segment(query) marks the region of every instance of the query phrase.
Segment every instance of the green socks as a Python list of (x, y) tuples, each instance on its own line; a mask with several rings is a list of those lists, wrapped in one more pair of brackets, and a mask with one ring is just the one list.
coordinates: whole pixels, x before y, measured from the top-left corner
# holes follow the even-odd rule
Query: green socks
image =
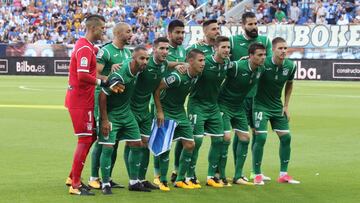
[(221, 179), (226, 178), (226, 166), (227, 160), (228, 150), (230, 143), (230, 141), (225, 141), (225, 139), (222, 143), (221, 147), (221, 151), (219, 165), (219, 169), (220, 177)]
[(176, 142), (174, 154), (174, 163), (175, 171), (178, 171), (179, 166), (180, 162), (180, 158), (183, 148), (183, 146), (181, 140), (180, 140)]
[(169, 157), (170, 151), (167, 151), (158, 156), (159, 157), (159, 161), (160, 177), (160, 181), (167, 181), (167, 174), (169, 166)]
[(257, 135), (256, 136), (255, 143), (253, 149), (253, 169), (255, 174), (261, 174), (261, 164), (263, 155), (263, 151), (266, 140), (267, 134), (265, 133), (261, 133)]
[(249, 143), (249, 141), (246, 141), (238, 140), (237, 147), (236, 155), (235, 174), (234, 179), (236, 180), (240, 178), (241, 178), (242, 174), (243, 167), (247, 156), (248, 147)]
[(145, 180), (146, 176), (147, 168), (148, 168), (150, 152), (148, 148), (147, 147), (143, 147), (141, 148), (142, 152), (143, 155), (140, 164), (141, 162), (140, 167), (139, 176), (139, 180)]
[(238, 135), (237, 137), (235, 133), (233, 140), (232, 146), (233, 154), (234, 161), (234, 165), (236, 165), (236, 155), (238, 143), (239, 138), (238, 140)]
[(102, 179), (103, 183), (107, 183), (111, 180), (109, 180), (111, 168), (111, 158), (113, 151), (113, 147), (109, 147), (103, 146), (102, 148), (102, 152), (100, 158), (100, 164), (102, 175)]
[(92, 150), (91, 157), (91, 177), (99, 177), (100, 157), (102, 152), (102, 145), (98, 144), (98, 142), (95, 142)]
[(128, 147), (130, 148), (128, 160), (129, 168), (129, 179), (132, 180), (138, 180), (139, 176), (140, 162), (141, 162), (142, 154), (142, 148), (138, 147)]
[(187, 150), (184, 148), (182, 151), (180, 158), (178, 174), (177, 175), (176, 181), (183, 181), (185, 179), (185, 175), (190, 164), (192, 155), (192, 152)]
[(219, 167), (220, 154), (222, 146), (223, 138), (224, 137), (211, 137), (211, 145), (208, 157), (209, 166), (208, 167), (208, 176), (214, 177), (213, 176), (215, 175), (218, 165)]
[(160, 174), (160, 163), (159, 156), (154, 156), (154, 161), (153, 159), (154, 163), (154, 176), (159, 176)]
[(280, 171), (283, 172), (287, 172), (288, 168), (288, 164), (290, 159), (291, 149), (290, 145), (291, 141), (291, 136), (289, 132), (288, 134), (287, 134), (280, 136), (279, 135), (280, 143), (280, 147), (279, 151), (280, 159)]
[(111, 159), (111, 164), (110, 177), (112, 177), (113, 168), (114, 168), (117, 156), (117, 151), (119, 143), (120, 142), (116, 141), (114, 147), (113, 146), (113, 151)]
[(187, 173), (187, 177), (195, 177), (195, 170), (198, 157), (200, 148), (202, 144), (203, 140), (203, 136), (199, 137), (194, 137), (195, 145), (195, 147), (192, 153), (191, 161), (188, 168)]
[(128, 175), (129, 176), (130, 176), (129, 167), (129, 158), (130, 148), (127, 144), (126, 146), (125, 144), (123, 156), (126, 168)]

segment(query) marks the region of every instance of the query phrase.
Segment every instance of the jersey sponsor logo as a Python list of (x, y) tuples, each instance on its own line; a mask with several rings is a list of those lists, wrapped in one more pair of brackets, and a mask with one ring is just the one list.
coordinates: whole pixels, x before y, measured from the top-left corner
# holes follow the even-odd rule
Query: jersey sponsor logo
[(260, 78), (261, 73), (259, 71), (256, 76), (257, 79)]
[(245, 46), (247, 44), (245, 43), (240, 43), (240, 46)]
[(210, 69), (215, 69), (217, 67), (215, 66), (211, 66)]
[(185, 56), (184, 55), (182, 51), (179, 53), (179, 54), (181, 58)]
[(247, 73), (243, 73), (242, 76), (247, 76), (249, 74)]
[(161, 73), (163, 73), (165, 70), (165, 65), (162, 65), (160, 69), (161, 69)]
[(289, 69), (284, 69), (283, 72), (283, 76), (287, 76), (289, 71)]
[(171, 76), (166, 79), (167, 84), (173, 84), (171, 83), (175, 82), (176, 79), (174, 75)]
[(97, 59), (101, 59), (103, 57), (104, 51), (105, 50), (100, 49), (97, 55)]
[(116, 53), (118, 54), (114, 54), (113, 57), (116, 57), (120, 54)]
[(80, 66), (83, 67), (87, 67), (88, 65), (88, 59), (86, 57), (82, 57), (80, 61)]

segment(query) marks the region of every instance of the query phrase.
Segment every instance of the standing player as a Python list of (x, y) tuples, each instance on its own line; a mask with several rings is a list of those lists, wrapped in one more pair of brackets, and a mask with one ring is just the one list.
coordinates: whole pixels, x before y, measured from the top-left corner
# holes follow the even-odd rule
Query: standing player
[[(183, 22), (179, 20), (174, 20), (169, 23), (167, 33), (168, 31), (169, 49), (167, 60), (170, 62), (185, 62), (186, 58), (186, 52), (184, 46), (182, 45), (184, 38), (185, 30), (185, 26)], [(172, 174), (172, 176), (171, 181), (174, 182), (176, 178), (176, 172), (179, 166), (179, 161), (182, 148), (181, 142), (179, 142), (180, 147), (179, 148), (178, 143), (175, 148), (175, 161), (174, 159), (175, 165), (175, 170)], [(154, 165), (155, 177), (154, 181), (155, 185), (160, 183), (159, 176), (159, 162), (158, 157), (154, 157)], [(150, 108), (154, 109), (153, 103)]]
[[(172, 72), (162, 80), (154, 95), (157, 112), (158, 124), (159, 126), (163, 125), (164, 119), (171, 119), (176, 121), (178, 125), (175, 130), (173, 140), (181, 140), (183, 147), (180, 157), (178, 174), (174, 185), (177, 187), (187, 189), (194, 189), (194, 186), (185, 182), (185, 175), (190, 163), (193, 149), (195, 144), (194, 141), (190, 123), (186, 115), (184, 104), (186, 98), (192, 87), (194, 86), (198, 79), (198, 75), (202, 72), (205, 64), (205, 59), (204, 55), (200, 50), (194, 49), (188, 53), (187, 60), (190, 66), (188, 70), (187, 74), (181, 74), (177, 71)], [(158, 156), (160, 163), (160, 189), (164, 191), (169, 191), (170, 189), (167, 183), (167, 174), (169, 163), (169, 151), (168, 151)], [(162, 91), (161, 98), (160, 97), (160, 91)]]
[[(272, 40), (273, 52), (273, 56), (266, 57), (265, 64), (265, 69), (259, 81), (257, 93), (254, 102), (255, 141), (253, 152), (253, 169), (256, 175), (254, 180), (254, 184), (259, 185), (264, 185), (263, 178), (261, 174), (261, 166), (264, 146), (267, 135), (267, 129), (268, 121), (270, 121), (272, 128), (277, 134), (279, 136), (280, 144), (279, 155), (280, 153), (280, 174), (277, 182), (284, 183), (296, 184), (300, 183), (287, 174), (289, 159), (290, 161), (290, 147), (291, 137), (289, 127), (289, 123), (290, 115), (288, 109), (289, 102), (293, 86), (293, 81), (296, 70), (296, 64), (290, 60), (286, 58), (287, 50), (288, 47), (286, 41), (282, 38), (278, 37)], [(281, 100), (282, 91), (285, 85), (285, 93), (284, 106)]]
[(141, 141), (139, 128), (130, 107), (130, 100), (135, 87), (137, 77), (138, 73), (144, 70), (147, 64), (149, 57), (147, 51), (144, 47), (136, 47), (133, 52), (132, 59), (125, 61), (120, 70), (112, 73), (109, 77), (109, 81), (116, 79), (125, 86), (125, 91), (120, 94), (114, 94), (107, 88), (103, 88), (99, 96), (100, 122), (99, 144), (103, 145), (100, 160), (103, 184), (102, 185), (102, 190), (103, 194), (112, 194), (110, 182), (111, 158), (114, 149), (113, 148), (117, 140), (123, 140), (131, 148), (127, 158), (128, 164), (129, 184), (129, 191), (142, 191), (149, 192), (150, 190), (144, 187), (138, 179), (141, 158), (142, 154), (141, 147)]
[[(230, 45), (229, 38), (224, 36), (217, 36), (215, 43), (215, 53), (206, 57), (206, 62), (204, 70), (200, 76), (198, 81), (190, 94), (188, 104), (188, 115), (194, 127), (193, 131), (195, 143), (195, 147), (192, 158), (189, 171), (187, 175), (188, 181), (197, 184), (197, 181), (195, 177), (195, 169), (199, 151), (203, 140), (203, 136), (207, 135), (211, 136), (211, 145), (208, 158), (209, 163), (207, 181), (207, 185), (214, 187), (224, 187), (215, 176), (216, 170), (218, 168), (219, 164), (224, 132), (223, 127), (223, 123), (219, 107), (218, 106), (218, 95), (220, 91), (220, 87), (226, 75), (226, 72), (229, 66), (229, 59)], [(225, 185), (229, 185), (226, 178), (223, 180)]]
[(217, 20), (213, 19), (205, 21), (203, 24), (202, 24), (204, 36), (204, 41), (201, 43), (194, 44), (186, 49), (187, 52), (195, 48), (201, 50), (206, 55), (204, 56), (212, 55), (214, 52), (214, 48), (216, 37), (218, 37), (220, 34), (220, 30)]
[[(151, 97), (154, 92), (158, 86), (161, 80), (165, 75), (169, 68), (180, 67), (176, 65), (181, 65), (184, 63), (176, 62), (168, 62), (166, 59), (168, 55), (169, 45), (169, 40), (164, 37), (159, 37), (154, 41), (153, 48), (153, 54), (150, 58), (145, 70), (139, 74), (137, 82), (135, 88), (134, 93), (131, 99), (131, 108), (134, 115), (138, 123), (140, 130), (141, 137), (143, 144), (142, 150), (143, 154), (140, 167), (139, 178), (145, 187), (151, 189), (158, 189), (158, 187), (145, 180), (149, 159), (150, 154), (149, 150), (147, 146), (150, 135), (153, 116), (149, 110), (149, 105)], [(179, 69), (180, 72), (184, 73), (184, 70)], [(128, 146), (125, 155), (129, 151)]]
[[(244, 57), (248, 56), (248, 49), (251, 43), (256, 42), (263, 44), (266, 48), (266, 52), (267, 56), (271, 56), (271, 43), (269, 39), (265, 36), (259, 36), (258, 33), (257, 20), (255, 14), (251, 12), (247, 12), (242, 15), (242, 28), (244, 32), (243, 34), (233, 36), (230, 38), (231, 52), (231, 56), (230, 57), (231, 61), (236, 61)], [(256, 86), (254, 86), (252, 90), (249, 92), (244, 101), (244, 106), (247, 117), (247, 121), (249, 122), (249, 126), (254, 129), (253, 120), (252, 116), (253, 114), (252, 108), (253, 104), (253, 99), (256, 93)], [(233, 148), (234, 162), (236, 159), (236, 148), (238, 145), (238, 136), (234, 136), (233, 144)], [(222, 157), (227, 158), (226, 153), (227, 155), (227, 143), (225, 143), (222, 152)], [(270, 180), (270, 177), (263, 176), (264, 180)], [(254, 179), (254, 175), (252, 172), (250, 179)], [(222, 159), (221, 163), (226, 163), (226, 161)], [(254, 139), (252, 143), (255, 143)], [(253, 129), (253, 134), (254, 136), (254, 131)], [(255, 138), (253, 135), (253, 139)]]
[[(128, 45), (133, 34), (131, 28), (128, 24), (124, 23), (117, 23), (113, 29), (113, 33), (114, 37), (112, 43), (107, 44), (98, 51), (97, 58), (97, 73), (99, 78), (106, 79), (110, 73), (112, 69), (119, 67), (125, 60), (131, 57), (131, 53), (129, 49), (124, 46)], [(91, 176), (88, 185), (93, 188), (97, 189), (101, 189), (101, 183), (99, 177), (100, 157), (102, 149), (98, 142), (95, 142), (92, 152), (91, 156), (92, 160), (91, 165)], [(111, 187), (116, 188), (123, 188), (123, 186), (116, 183), (112, 181), (111, 176), (116, 159), (117, 154), (118, 142), (114, 146), (114, 151), (112, 157), (112, 162), (110, 174), (110, 181)], [(99, 122), (98, 101), (98, 96), (101, 90), (98, 86), (95, 91), (95, 109), (94, 113), (97, 123)]]
[(105, 20), (102, 16), (96, 15), (92, 15), (87, 18), (85, 22), (87, 30), (85, 38), (80, 38), (75, 45), (71, 58), (69, 69), (69, 86), (67, 91), (65, 105), (68, 109), (73, 124), (75, 136), (78, 136), (78, 141), (73, 160), (72, 169), (69, 177), (66, 182), (71, 185), (69, 189), (69, 194), (82, 195), (94, 195), (80, 180), (81, 175), (87, 155), (92, 144), (96, 140), (94, 112), (94, 91), (96, 85), (105, 86), (107, 85), (101, 79), (96, 79), (96, 56), (97, 50), (94, 46), (94, 42), (102, 39), (105, 26)]
[[(250, 138), (248, 128), (248, 123), (245, 110), (244, 111), (243, 102), (248, 92), (256, 85), (263, 70), (263, 66), (266, 55), (265, 48), (262, 44), (254, 43), (249, 46), (249, 59), (232, 62), (232, 68), (228, 70), (226, 78), (219, 95), (219, 106), (222, 113), (224, 128), (224, 140), (229, 143), (231, 139), (231, 129), (234, 129), (235, 134), (238, 138), (235, 166), (235, 175), (232, 183), (250, 185), (250, 183), (243, 177), (242, 172), (243, 166), (247, 155), (247, 151)], [(220, 170), (220, 177), (222, 180), (226, 179), (225, 168), (226, 163), (222, 163)]]

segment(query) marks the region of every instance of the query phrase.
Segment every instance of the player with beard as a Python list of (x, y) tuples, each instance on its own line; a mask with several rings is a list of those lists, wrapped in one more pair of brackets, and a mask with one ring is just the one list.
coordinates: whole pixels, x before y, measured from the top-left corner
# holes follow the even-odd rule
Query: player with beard
[[(107, 44), (100, 49), (97, 55), (97, 74), (99, 78), (103, 79), (107, 79), (107, 76), (110, 74), (111, 70), (117, 69), (127, 59), (131, 57), (131, 53), (129, 49), (124, 46), (128, 45), (133, 34), (131, 27), (125, 23), (117, 23), (113, 29), (113, 34), (114, 38), (112, 42)], [(102, 145), (100, 145), (96, 142), (92, 151), (91, 162), (91, 176), (89, 180), (88, 185), (92, 188), (97, 189), (101, 189), (101, 184), (99, 176), (100, 158), (101, 153), (102, 149)], [(114, 150), (112, 156), (112, 161), (110, 173), (110, 183), (112, 188), (123, 188), (124, 186), (117, 184), (113, 181), (112, 182), (111, 176), (116, 159), (118, 146), (118, 142), (116, 142), (114, 146)], [(95, 91), (95, 106), (94, 115), (98, 125), (99, 117), (98, 96), (102, 88), (97, 87)]]
[(186, 49), (187, 52), (195, 48), (201, 50), (206, 55), (204, 56), (211, 55), (215, 52), (214, 48), (216, 37), (220, 35), (220, 28), (217, 22), (217, 20), (213, 19), (205, 21), (202, 25), (205, 39), (200, 43), (198, 43), (194, 44)]
[[(168, 53), (167, 60), (170, 62), (185, 62), (186, 58), (186, 51), (183, 45), (182, 45), (184, 38), (185, 30), (185, 26), (183, 22), (179, 20), (174, 20), (169, 23), (168, 28), (169, 51)], [(178, 144), (176, 144), (175, 151), (175, 169), (172, 174), (171, 181), (175, 183), (176, 177), (176, 172), (178, 168), (181, 151), (182, 151), (181, 142)], [(154, 183), (158, 185), (160, 184), (159, 173), (159, 161), (158, 157), (154, 157), (154, 172), (155, 174)], [(151, 101), (151, 105), (152, 113), (154, 108), (153, 98)]]
[[(248, 57), (248, 49), (251, 43), (256, 42), (264, 45), (266, 49), (266, 55), (271, 56), (272, 52), (272, 48), (271, 41), (265, 36), (258, 35), (258, 31), (257, 20), (255, 14), (251, 12), (247, 12), (242, 15), (242, 28), (245, 32), (243, 34), (232, 36), (230, 40), (231, 51), (230, 52), (231, 56), (230, 57), (231, 61), (236, 61), (244, 57)], [(253, 138), (252, 145), (251, 149), (255, 142), (253, 119), (253, 111), (252, 109), (254, 97), (256, 93), (256, 85), (249, 92), (244, 100), (244, 104), (243, 106), (246, 113), (247, 119), (249, 125), (252, 129)], [(222, 155), (220, 159), (227, 159), (227, 155), (229, 143), (231, 138), (225, 135), (223, 147), (221, 153)], [(234, 136), (233, 143), (233, 148), (234, 162), (236, 166), (236, 154), (238, 143), (238, 136)], [(220, 163), (220, 168), (225, 166), (221, 166), (221, 164), (226, 164), (226, 160), (222, 160)], [(269, 177), (263, 176), (263, 180), (271, 180)], [(253, 179), (255, 177), (253, 173), (251, 173), (250, 179)], [(244, 163), (239, 163), (240, 166)], [(243, 149), (242, 151), (248, 151)], [(243, 178), (246, 180), (246, 177)]]
[(141, 158), (142, 156), (140, 131), (134, 115), (131, 110), (130, 103), (135, 87), (138, 75), (145, 69), (149, 59), (149, 56), (145, 47), (136, 47), (132, 53), (132, 57), (124, 62), (122, 68), (110, 74), (108, 79), (111, 81), (115, 79), (125, 86), (124, 92), (119, 93), (114, 93), (112, 88), (103, 88), (99, 95), (100, 123), (99, 144), (103, 145), (100, 159), (100, 163), (102, 175), (102, 191), (104, 195), (112, 194), (110, 181), (111, 159), (113, 152), (115, 143), (119, 141), (126, 141), (126, 145), (130, 146), (130, 152), (126, 158), (128, 163), (129, 187), (129, 191), (136, 191), (149, 192), (152, 190), (145, 188), (139, 180), (139, 173)]

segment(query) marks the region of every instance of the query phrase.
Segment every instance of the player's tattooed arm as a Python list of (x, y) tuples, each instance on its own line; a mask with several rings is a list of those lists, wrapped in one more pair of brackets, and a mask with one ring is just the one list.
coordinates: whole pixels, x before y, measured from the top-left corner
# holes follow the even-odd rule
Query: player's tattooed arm
[(108, 136), (111, 129), (111, 125), (108, 119), (107, 110), (107, 97), (105, 93), (104, 92), (100, 92), (99, 97), (99, 106), (101, 118), (101, 131), (104, 137), (106, 137)]
[(157, 123), (159, 127), (163, 125), (164, 123), (164, 112), (163, 114), (162, 106), (160, 100), (160, 93), (162, 90), (167, 88), (167, 86), (164, 80), (161, 80), (161, 81), (159, 85), (155, 91), (154, 94), (154, 100), (157, 112)]
[(286, 115), (288, 120), (290, 121), (290, 113), (288, 109), (288, 107), (292, 91), (293, 87), (293, 81), (291, 80), (292, 81), (287, 81), (285, 87), (285, 97), (284, 101), (283, 114), (285, 114)]

